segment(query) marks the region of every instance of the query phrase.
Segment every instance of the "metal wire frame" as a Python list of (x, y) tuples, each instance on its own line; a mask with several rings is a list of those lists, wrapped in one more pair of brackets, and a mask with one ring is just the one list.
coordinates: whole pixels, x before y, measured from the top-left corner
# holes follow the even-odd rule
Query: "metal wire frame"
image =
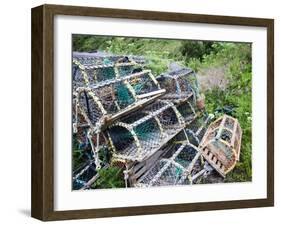
[[(128, 161), (137, 161), (139, 162), (144, 160), (151, 156), (165, 144), (175, 136), (189, 123), (197, 117), (195, 112), (191, 111), (190, 115), (182, 115), (178, 109), (180, 105), (174, 106), (176, 105), (169, 101), (159, 100), (143, 109), (143, 110), (132, 115), (109, 127), (108, 132), (109, 141), (114, 152), (113, 158)], [(184, 101), (182, 104), (186, 104)]]
[(185, 100), (191, 96), (193, 96), (195, 102), (196, 98), (199, 94), (199, 87), (196, 75), (194, 71), (192, 69), (188, 68), (182, 68), (161, 75), (157, 77), (157, 81), (158, 81), (161, 87), (165, 87), (166, 91), (166, 94), (162, 97), (166, 99), (171, 99), (176, 101)]
[(223, 115), (210, 125), (205, 134), (199, 146), (200, 151), (204, 157), (217, 172), (223, 177), (234, 168), (236, 164), (239, 160), (241, 144), (242, 135), (242, 131), (240, 126), (238, 120), (232, 117), (227, 115)]

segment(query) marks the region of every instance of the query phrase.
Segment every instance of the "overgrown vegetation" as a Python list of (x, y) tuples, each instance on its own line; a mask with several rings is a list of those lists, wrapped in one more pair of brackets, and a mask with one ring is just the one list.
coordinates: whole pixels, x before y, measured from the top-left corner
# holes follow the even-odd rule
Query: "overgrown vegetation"
[(252, 130), (251, 132), (252, 124), (252, 107), (251, 103), (252, 95), (251, 90), (252, 86), (251, 77), (252, 79), (251, 64), (251, 48), (250, 44), (241, 44), (225, 43), (220, 45), (220, 49), (216, 54), (212, 53), (205, 56), (201, 62), (192, 59), (192, 63), (196, 63), (198, 72), (207, 68), (216, 67), (225, 67), (226, 69), (225, 76), (229, 81), (228, 85), (225, 90), (214, 88), (205, 92), (207, 112), (218, 112), (218, 114), (228, 113), (238, 119), (243, 132), (240, 159), (233, 171), (228, 174), (225, 180), (229, 182), (242, 181), (250, 181), (252, 177), (252, 163), (251, 159), (252, 153)]
[[(251, 91), (252, 66), (251, 59), (251, 45), (247, 43), (232, 43), (204, 41), (171, 40), (157, 39), (145, 39), (133, 38), (73, 35), (73, 51), (97, 51), (95, 50), (110, 52), (116, 54), (136, 55), (143, 56), (148, 60), (148, 67), (156, 76), (168, 70), (168, 67), (171, 62), (176, 62), (180, 65), (184, 65), (190, 67), (197, 72), (198, 76), (203, 79), (208, 75), (208, 71), (215, 69), (220, 69), (220, 79), (225, 79), (227, 86), (223, 89), (215, 85), (210, 89), (204, 90), (207, 111), (211, 113), (216, 112), (218, 116), (224, 112), (231, 114), (239, 120), (243, 132), (240, 161), (232, 172), (227, 175), (225, 181), (229, 182), (244, 181), (250, 181), (252, 177), (252, 164), (251, 160), (252, 152), (251, 139), (252, 111), (251, 100), (252, 96)], [(112, 169), (108, 173), (101, 171), (102, 178), (108, 178), (110, 184), (115, 184), (109, 179), (115, 175), (117, 169)], [(101, 180), (99, 186), (105, 186)], [(216, 72), (213, 78), (216, 78)], [(113, 186), (118, 187), (120, 184)]]

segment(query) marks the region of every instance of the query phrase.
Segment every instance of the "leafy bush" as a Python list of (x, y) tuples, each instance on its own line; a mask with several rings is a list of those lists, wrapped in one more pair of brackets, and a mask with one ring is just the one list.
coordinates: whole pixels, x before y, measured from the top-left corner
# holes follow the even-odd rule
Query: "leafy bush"
[(182, 41), (182, 44), (180, 50), (182, 55), (187, 59), (195, 58), (196, 59), (202, 60), (204, 56), (210, 54), (214, 49), (213, 44), (215, 43), (211, 41)]

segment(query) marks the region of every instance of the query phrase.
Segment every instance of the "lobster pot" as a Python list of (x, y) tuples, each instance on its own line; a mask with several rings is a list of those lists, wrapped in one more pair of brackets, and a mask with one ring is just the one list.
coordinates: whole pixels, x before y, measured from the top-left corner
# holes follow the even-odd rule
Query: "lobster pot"
[(137, 56), (133, 55), (131, 56), (119, 55), (115, 55), (99, 51), (95, 52), (75, 52), (77, 51), (73, 52), (73, 59), (77, 60), (78, 61), (82, 64), (86, 64), (90, 65), (95, 64), (101, 64), (105, 61), (109, 61), (113, 63), (122, 62), (129, 62), (133, 61), (137, 63), (138, 64), (144, 64), (147, 62), (145, 58), (142, 56)]
[(110, 63), (106, 63), (95, 65), (83, 65), (76, 61), (74, 61), (73, 64), (73, 79), (74, 89), (78, 87), (85, 86), (112, 79), (116, 78), (120, 76), (124, 76), (132, 74), (136, 69), (135, 63), (115, 63), (117, 64)]
[(135, 113), (128, 117), (123, 119), (111, 126), (108, 130), (108, 134), (111, 145), (114, 152), (113, 157), (115, 158), (133, 162), (136, 161), (140, 162), (146, 159), (152, 155), (183, 129), (185, 124), (175, 106), (171, 102), (157, 101), (156, 102), (140, 111)]
[(172, 99), (176, 101), (186, 100), (187, 99), (192, 96), (193, 96), (195, 102), (195, 99), (198, 94), (198, 84), (196, 75), (193, 70), (192, 70), (188, 68), (182, 68), (177, 70), (176, 70), (169, 72), (170, 73), (160, 75), (157, 79), (161, 87), (165, 87), (165, 88), (167, 92), (165, 96), (163, 97), (166, 99)]
[(242, 135), (242, 131), (237, 119), (227, 115), (224, 115), (211, 124), (207, 130), (201, 142), (199, 147), (201, 152), (204, 157), (215, 170), (223, 177), (235, 167), (237, 161), (239, 161), (241, 142)]
[(124, 58), (120, 58), (119, 61), (115, 59), (107, 58), (103, 58), (95, 57), (91, 58), (87, 57), (73, 57), (73, 85), (74, 91), (77, 87), (86, 86), (111, 79), (129, 75), (134, 73), (137, 71), (141, 71), (142, 69), (141, 65), (138, 65), (135, 61), (125, 58), (127, 60), (123, 60)]
[[(142, 71), (131, 75), (98, 83), (87, 88), (83, 87), (78, 88), (77, 91), (76, 103), (77, 105), (76, 109), (84, 118), (91, 127), (95, 127), (100, 124), (114, 120), (131, 111), (142, 107), (159, 97), (165, 90), (160, 90), (156, 80), (152, 80), (149, 74), (149, 71)], [(147, 81), (142, 87), (137, 86), (138, 81)]]
[(195, 163), (198, 161), (200, 154), (195, 146), (194, 146), (186, 141), (181, 144), (171, 144), (164, 149), (168, 150), (165, 155), (158, 160), (137, 182), (134, 186), (137, 187), (165, 186), (166, 185), (177, 185), (188, 184), (192, 183), (191, 176)]

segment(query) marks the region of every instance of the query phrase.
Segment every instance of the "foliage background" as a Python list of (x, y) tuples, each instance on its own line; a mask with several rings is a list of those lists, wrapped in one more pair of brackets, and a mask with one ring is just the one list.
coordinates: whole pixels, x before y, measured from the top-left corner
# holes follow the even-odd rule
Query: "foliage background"
[(239, 120), (243, 133), (240, 160), (232, 172), (228, 174), (225, 180), (227, 182), (238, 182), (251, 181), (252, 177), (252, 148), (251, 143), (252, 134), (251, 130), (252, 126), (252, 107), (251, 103), (252, 95), (251, 91), (252, 83), (252, 71), (251, 44), (247, 43), (238, 43), (205, 41), (181, 40), (153, 39), (117, 37), (111, 37), (84, 35), (73, 35), (73, 51), (86, 51), (90, 52), (98, 50), (118, 54), (135, 55), (144, 56), (148, 61), (147, 67), (152, 70), (153, 74), (156, 76), (168, 70), (170, 63), (176, 62), (180, 65), (190, 67), (196, 71), (201, 87), (201, 91), (205, 94), (207, 112), (212, 113), (217, 112), (218, 116), (225, 112), (234, 116)]

